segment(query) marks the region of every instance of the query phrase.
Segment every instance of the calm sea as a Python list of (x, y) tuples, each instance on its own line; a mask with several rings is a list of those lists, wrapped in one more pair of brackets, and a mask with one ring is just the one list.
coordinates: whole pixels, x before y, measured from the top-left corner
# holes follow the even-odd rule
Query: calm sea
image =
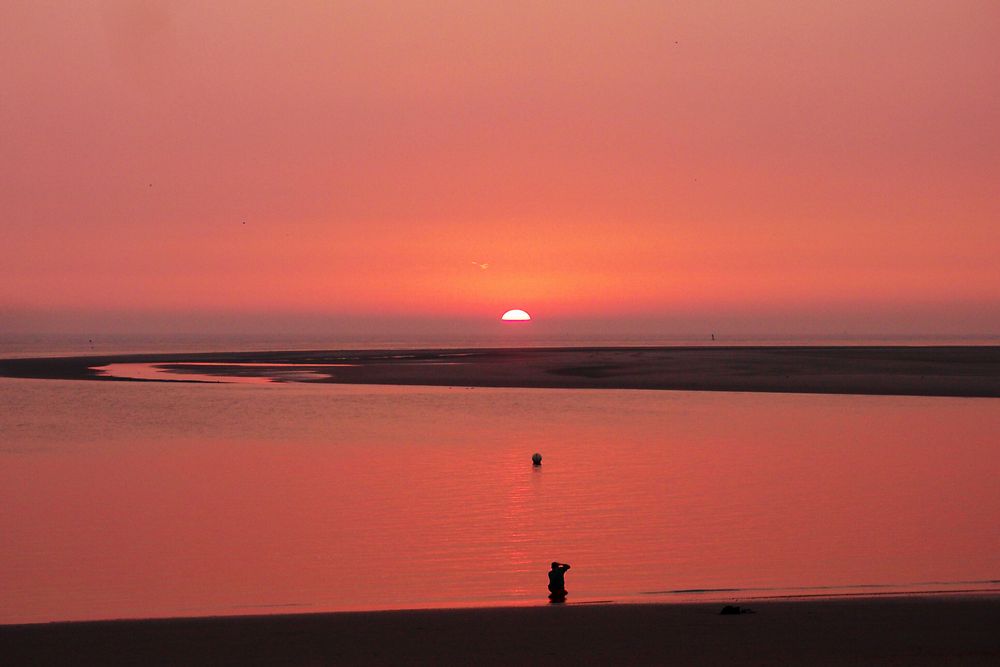
[[(314, 385), (169, 384), (0, 379), (0, 622), (545, 603), (548, 562), (558, 559), (574, 566), (567, 576), (571, 603), (604, 600), (741, 600), (770, 596), (1000, 588), (1000, 400), (981, 399), (581, 390), (548, 390)], [(154, 345), (151, 350), (206, 349), (205, 340)], [(27, 351), (36, 355), (87, 351), (49, 348)], [(541, 468), (530, 465), (535, 451), (544, 454)]]
[(854, 345), (1000, 345), (1000, 334), (956, 336), (944, 335), (797, 335), (719, 334), (714, 341), (711, 334), (668, 335), (660, 336), (638, 335), (613, 335), (578, 337), (562, 334), (542, 334), (530, 329), (518, 329), (515, 324), (501, 335), (458, 336), (450, 335), (392, 336), (340, 336), (238, 335), (172, 334), (168, 335), (16, 334), (0, 334), (0, 358), (106, 354), (283, 350), (398, 349), (443, 348), (625, 346), (659, 346)]

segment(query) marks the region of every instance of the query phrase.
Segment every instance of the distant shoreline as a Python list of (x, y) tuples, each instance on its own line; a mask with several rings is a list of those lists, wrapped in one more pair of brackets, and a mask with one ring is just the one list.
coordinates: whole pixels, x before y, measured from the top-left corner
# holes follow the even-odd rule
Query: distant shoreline
[(749, 602), (753, 614), (719, 615), (723, 604), (581, 604), (429, 610), (52, 623), (0, 627), (0, 653), (13, 664), (486, 664), (823, 664), (992, 665), (1000, 661), (1000, 597), (993, 595), (965, 595)]
[[(171, 373), (174, 381), (194, 374), (222, 379), (236, 375), (286, 382), (531, 388), (628, 389), (977, 397), (1000, 397), (1000, 346), (766, 346), (758, 347), (611, 347), (302, 351), (142, 354), (16, 359), (0, 359), (0, 377), (114, 381), (148, 381), (105, 375), (94, 369), (116, 363), (148, 364)], [(281, 368), (262, 366), (255, 368), (255, 364), (278, 364)]]

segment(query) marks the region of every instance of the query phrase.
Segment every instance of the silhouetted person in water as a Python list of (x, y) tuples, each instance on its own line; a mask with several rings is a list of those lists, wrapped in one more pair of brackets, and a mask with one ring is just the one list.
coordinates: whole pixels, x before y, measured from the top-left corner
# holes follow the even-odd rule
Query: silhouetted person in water
[(564, 602), (568, 593), (565, 588), (565, 572), (570, 569), (570, 565), (556, 562), (551, 562), (551, 569), (548, 574), (549, 580), (548, 588), (550, 592), (549, 598), (553, 602)]

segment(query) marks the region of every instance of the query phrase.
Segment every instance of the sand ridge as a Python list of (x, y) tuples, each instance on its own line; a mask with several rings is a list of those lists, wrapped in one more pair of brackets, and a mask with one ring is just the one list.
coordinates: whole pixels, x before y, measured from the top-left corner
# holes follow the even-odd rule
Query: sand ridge
[(1000, 397), (1000, 346), (943, 347), (717, 347), (547, 348), (256, 352), (185, 354), (156, 354), (0, 360), (0, 375), (14, 377), (107, 380), (124, 380), (100, 373), (97, 368), (115, 363), (152, 363), (182, 378), (185, 374), (223, 378), (250, 375), (285, 382), (293, 381), (374, 384), (500, 387), (639, 389), (988, 397)]

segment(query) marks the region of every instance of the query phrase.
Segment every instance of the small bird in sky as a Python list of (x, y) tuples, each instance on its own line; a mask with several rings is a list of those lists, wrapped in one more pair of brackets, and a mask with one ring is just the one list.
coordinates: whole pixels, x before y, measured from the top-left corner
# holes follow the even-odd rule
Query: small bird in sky
[(489, 268), (489, 263), (481, 263), (477, 261), (472, 261), (473, 264), (477, 266), (483, 270), (485, 270)]

